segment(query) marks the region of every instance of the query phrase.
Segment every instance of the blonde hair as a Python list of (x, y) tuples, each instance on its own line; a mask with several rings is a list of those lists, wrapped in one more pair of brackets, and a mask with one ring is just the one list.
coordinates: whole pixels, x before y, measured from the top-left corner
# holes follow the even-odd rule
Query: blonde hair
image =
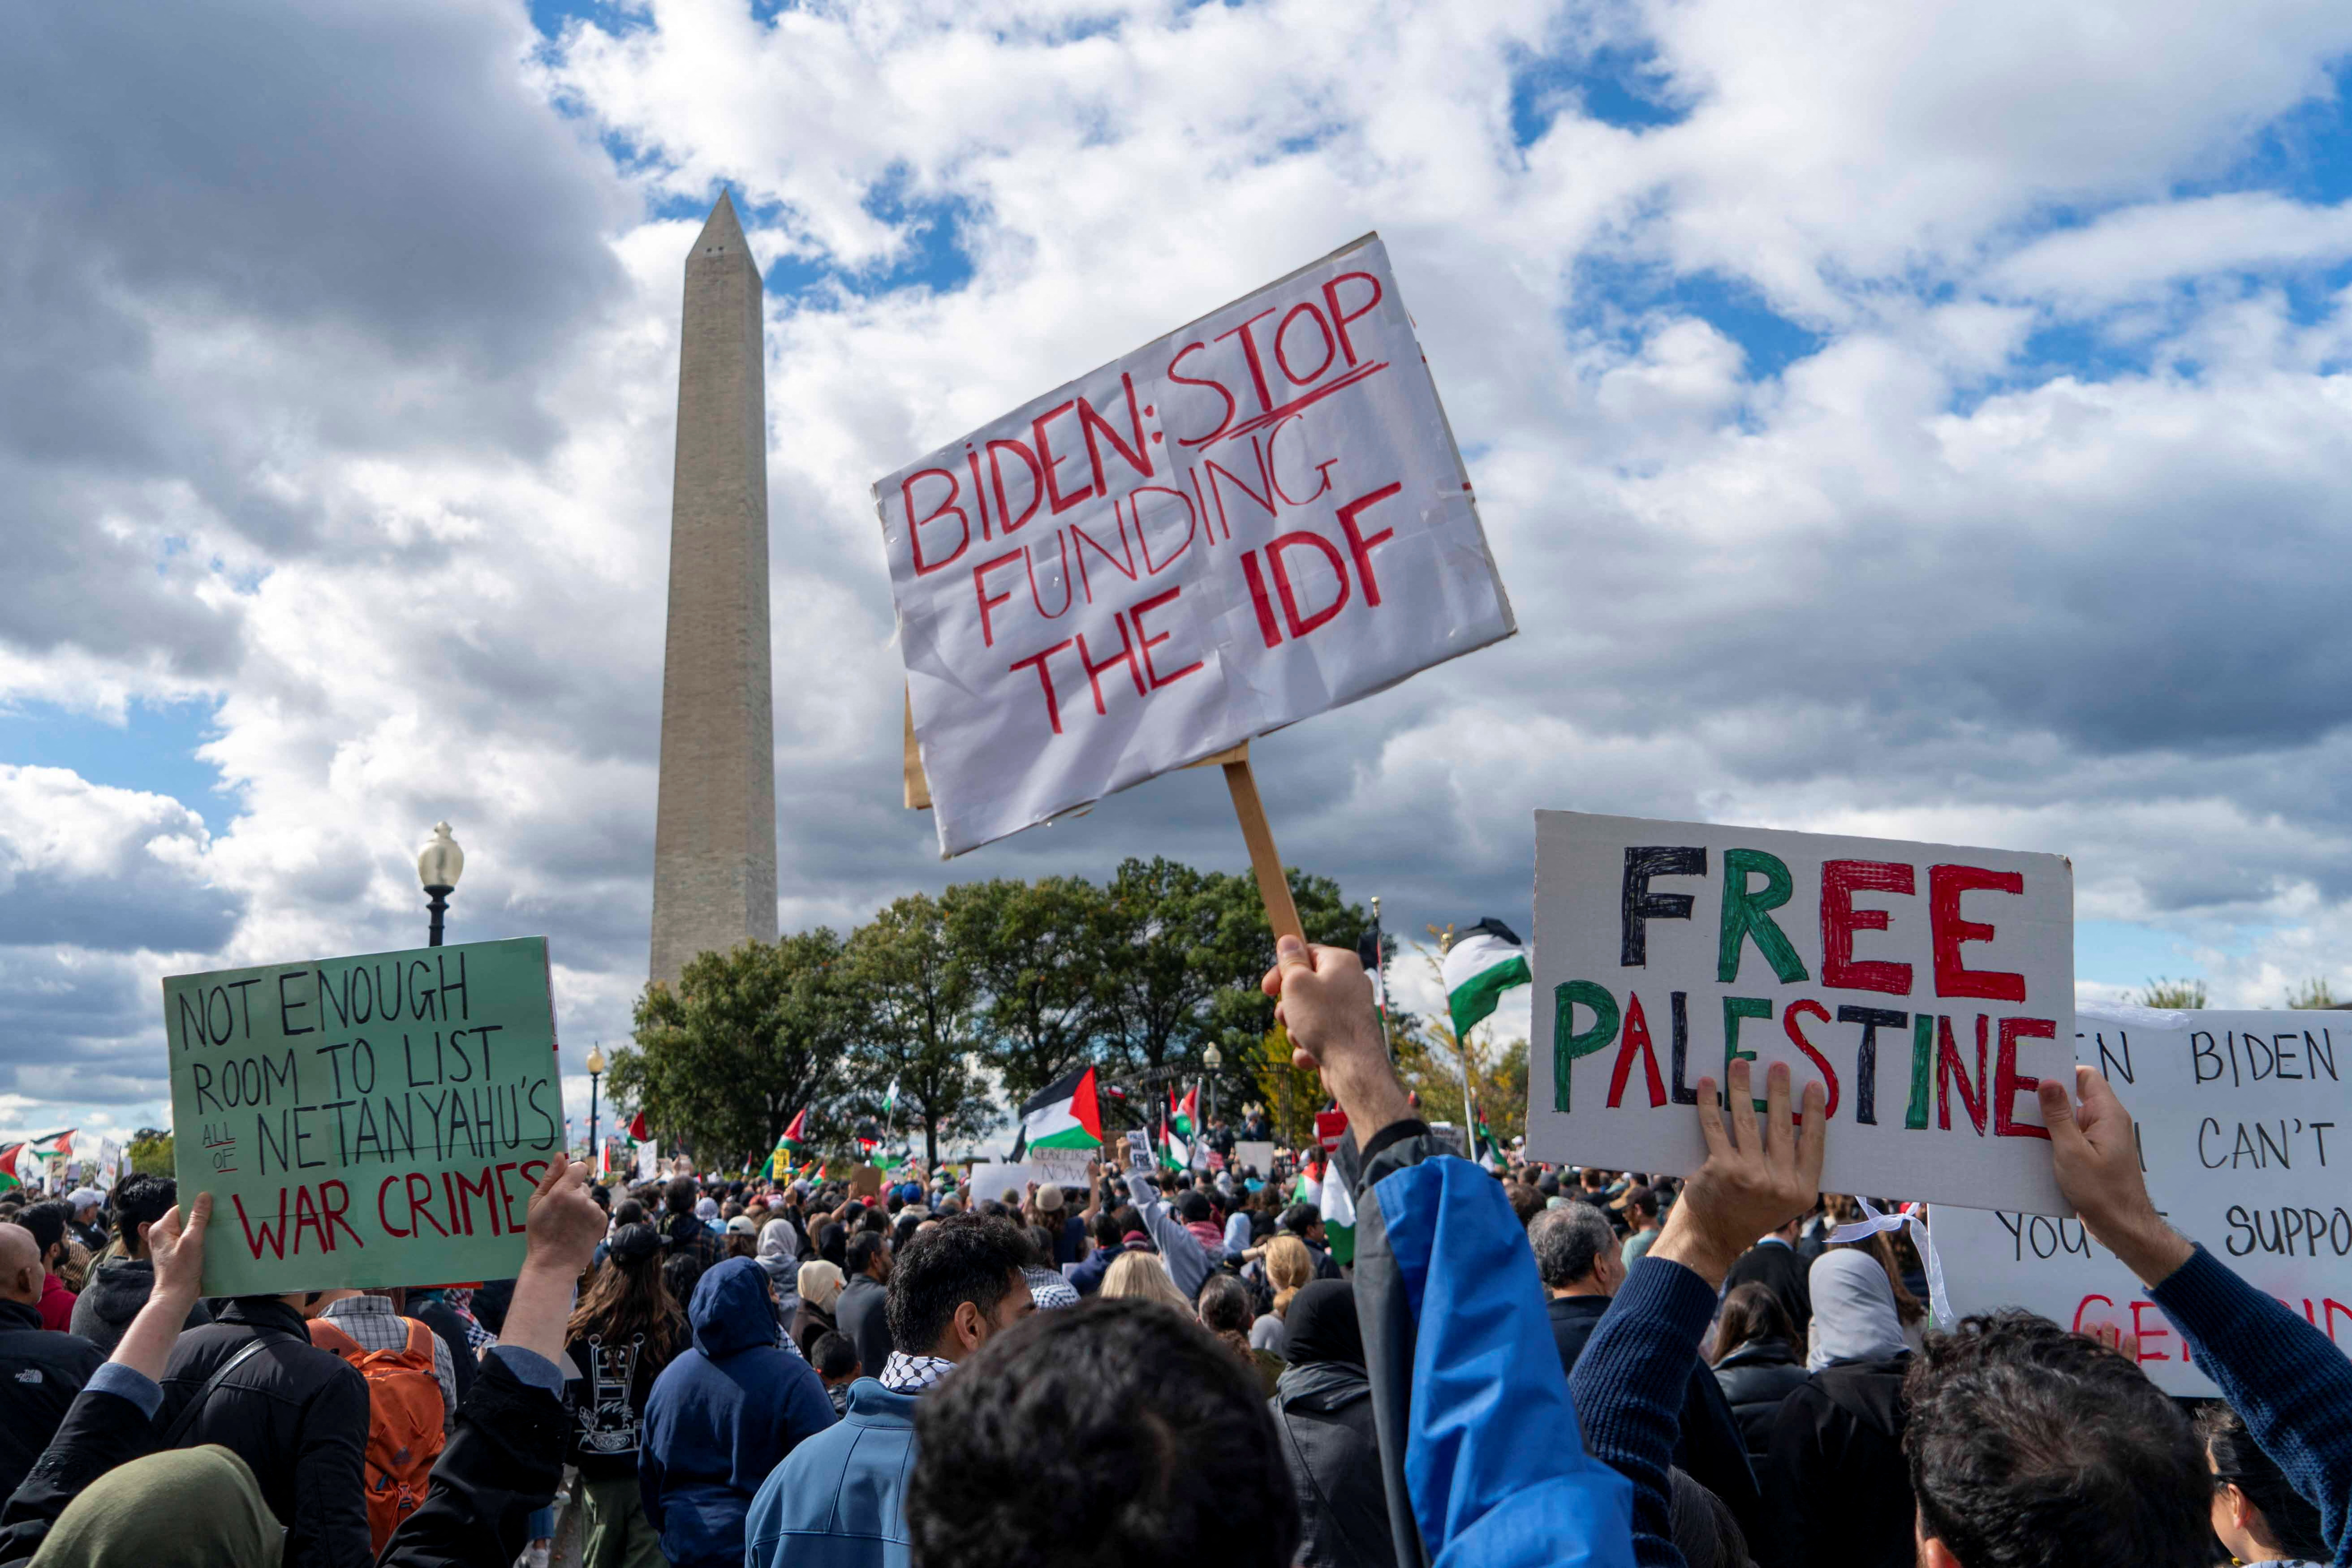
[(1158, 1300), (1191, 1314), (1192, 1307), (1174, 1285), (1160, 1258), (1144, 1252), (1127, 1252), (1113, 1260), (1098, 1293), (1102, 1298), (1112, 1300), (1134, 1297)]
[(1299, 1289), (1316, 1278), (1316, 1267), (1312, 1255), (1304, 1241), (1296, 1236), (1286, 1234), (1276, 1237), (1268, 1245), (1265, 1258), (1266, 1273), (1276, 1290), (1273, 1310), (1276, 1317), (1286, 1317), (1287, 1307)]

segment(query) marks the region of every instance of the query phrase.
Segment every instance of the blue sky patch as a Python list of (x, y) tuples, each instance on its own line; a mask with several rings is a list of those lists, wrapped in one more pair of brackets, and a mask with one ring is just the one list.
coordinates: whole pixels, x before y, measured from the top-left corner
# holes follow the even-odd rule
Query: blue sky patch
[(1637, 132), (1681, 122), (1689, 111), (1669, 101), (1665, 74), (1657, 68), (1654, 47), (1646, 44), (1633, 47), (1609, 45), (1580, 58), (1528, 57), (1510, 78), (1510, 115), (1515, 145), (1524, 148), (1541, 139), (1563, 109), (1577, 108), (1587, 117), (1612, 126)]
[(202, 816), (209, 831), (217, 836), (236, 814), (237, 802), (222, 788), (219, 769), (195, 756), (196, 748), (214, 737), (216, 702), (203, 700), (158, 704), (136, 700), (128, 706), (126, 721), (119, 726), (95, 715), (44, 702), (24, 702), (0, 709), (0, 762), (68, 769), (92, 784), (169, 795)]

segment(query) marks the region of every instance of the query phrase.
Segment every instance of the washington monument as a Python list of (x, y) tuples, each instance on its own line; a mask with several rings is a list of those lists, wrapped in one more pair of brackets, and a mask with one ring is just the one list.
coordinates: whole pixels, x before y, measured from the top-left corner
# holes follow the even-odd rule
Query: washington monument
[(686, 964), (700, 952), (776, 938), (776, 852), (768, 572), (762, 285), (730, 201), (723, 193), (696, 240), (685, 268), (649, 977), (674, 985)]

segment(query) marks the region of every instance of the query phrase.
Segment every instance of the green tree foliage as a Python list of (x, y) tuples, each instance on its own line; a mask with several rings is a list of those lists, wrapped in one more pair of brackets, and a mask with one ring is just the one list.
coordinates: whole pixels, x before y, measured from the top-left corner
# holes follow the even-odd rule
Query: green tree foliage
[[(919, 1131), (926, 1157), (984, 1132), (1001, 1113), (1082, 1065), (1097, 1066), (1105, 1085), (1129, 1084), (1128, 1107), (1106, 1094), (1107, 1128), (1153, 1123), (1169, 1087), (1210, 1079), (1202, 1057), (1213, 1043), (1223, 1058), (1212, 1099), (1228, 1121), (1244, 1102), (1282, 1094), (1299, 1117), (1320, 1108), (1319, 1090), (1271, 1067), (1263, 1041), (1274, 1028), (1273, 1004), (1258, 988), (1274, 947), (1253, 879), (1159, 859), (1125, 861), (1105, 886), (1077, 877), (984, 880), (897, 900), (844, 942), (824, 930), (698, 957), (675, 990), (649, 985), (637, 1005), (635, 1047), (615, 1052), (608, 1081), (616, 1107), (638, 1106), (667, 1141), (685, 1140), (706, 1167), (762, 1158), (791, 1117), (805, 1103), (819, 1147), (843, 1147), (856, 1120), (879, 1117), (891, 1082), (900, 1090), (890, 1132)], [(1330, 879), (1291, 871), (1289, 881), (1309, 940), (1352, 948), (1370, 920)]]
[(2284, 1000), (2284, 1006), (2289, 1009), (2303, 1010), (2330, 1009), (2336, 1006), (2328, 980), (2324, 977), (2315, 977), (2291, 992)]
[(1097, 971), (1108, 914), (1102, 891), (1082, 879), (1054, 877), (1030, 883), (1003, 879), (950, 887), (940, 900), (949, 934), (983, 997), (976, 1015), (982, 1053), (1001, 1078), (1013, 1105), (1096, 1056)]
[(2208, 984), (2202, 980), (2178, 980), (2153, 977), (2137, 1000), (2139, 1005), (2153, 1009), (2176, 1010), (2202, 1010), (2208, 1006)]
[(763, 1159), (801, 1108), (828, 1105), (845, 1085), (845, 1058), (851, 1040), (849, 988), (845, 982), (843, 942), (832, 930), (821, 927), (769, 943), (749, 942), (728, 952), (703, 952), (686, 966), (677, 988), (650, 983), (635, 1005), (635, 1047), (614, 1052), (608, 1079), (616, 1107), (639, 1108), (666, 1140), (682, 1142), (707, 1169)]
[(140, 1173), (170, 1177), (175, 1173), (174, 1135), (169, 1131), (142, 1127), (134, 1132), (126, 1151), (131, 1171)]
[(920, 1128), (927, 1163), (937, 1163), (941, 1138), (961, 1140), (986, 1131), (994, 1110), (977, 1066), (979, 993), (965, 956), (950, 940), (947, 918), (940, 902), (921, 893), (895, 900), (849, 938), (845, 980), (856, 1012), (857, 1085), (853, 1108), (857, 1114), (881, 1119), (887, 1089), (898, 1085), (898, 1107), (885, 1135), (902, 1128)]

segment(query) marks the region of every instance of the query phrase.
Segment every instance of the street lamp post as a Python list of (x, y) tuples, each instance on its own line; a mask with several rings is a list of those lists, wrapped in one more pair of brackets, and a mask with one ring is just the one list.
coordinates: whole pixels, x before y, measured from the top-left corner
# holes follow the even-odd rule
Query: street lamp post
[(589, 1157), (598, 1177), (604, 1174), (597, 1140), (598, 1120), (598, 1089), (599, 1079), (606, 1065), (599, 1045), (593, 1045), (585, 1064), (590, 1074), (592, 1092), (590, 1122)]
[(1204, 1050), (1202, 1060), (1209, 1076), (1208, 1089), (1209, 1101), (1204, 1118), (1204, 1127), (1199, 1131), (1205, 1139), (1207, 1124), (1214, 1121), (1215, 1075), (1223, 1065), (1223, 1055), (1213, 1040)]
[(445, 821), (435, 825), (433, 839), (417, 854), (418, 877), (428, 901), (428, 946), (443, 946), (444, 921), (449, 896), (454, 892), (463, 868), (465, 853), (451, 837), (450, 826)]

